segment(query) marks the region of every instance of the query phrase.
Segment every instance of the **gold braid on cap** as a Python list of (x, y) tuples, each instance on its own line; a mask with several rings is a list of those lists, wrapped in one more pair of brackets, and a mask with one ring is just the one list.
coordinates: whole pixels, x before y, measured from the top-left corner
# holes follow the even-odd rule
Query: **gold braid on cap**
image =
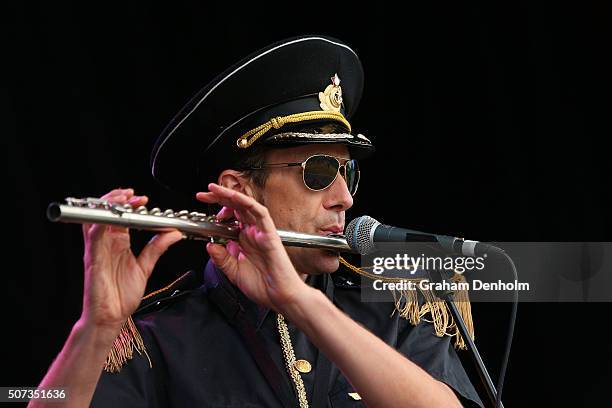
[(278, 129), (284, 125), (290, 123), (297, 123), (305, 121), (325, 119), (332, 119), (341, 122), (347, 127), (350, 133), (351, 125), (342, 114), (343, 113), (332, 111), (312, 111), (308, 112), (298, 113), (290, 115), (274, 117), (267, 122), (249, 131), (237, 139), (236, 143), (239, 148), (248, 148), (259, 138), (273, 128)]
[[(416, 286), (424, 299), (423, 305), (419, 305), (417, 291), (408, 289), (396, 290), (392, 291), (395, 305), (395, 309), (391, 315), (397, 311), (400, 317), (407, 319), (414, 327), (422, 320), (433, 324), (436, 336), (441, 337), (445, 335), (450, 336), (455, 336), (455, 348), (465, 350), (467, 346), (460, 333), (458, 326), (454, 320), (446, 303), (435, 296), (432, 290), (426, 290), (417, 285)], [(474, 340), (474, 328), (470, 303), (467, 290), (455, 290), (455, 303), (465, 323), (471, 338)], [(360, 275), (373, 280), (382, 280), (387, 282), (418, 281), (423, 279), (394, 278), (379, 276), (352, 265), (340, 256), (339, 261), (350, 270)], [(465, 282), (465, 278), (462, 274), (456, 273), (450, 278), (455, 282)], [(405, 298), (405, 305), (401, 305), (401, 298)], [(432, 320), (424, 318), (428, 313)]]

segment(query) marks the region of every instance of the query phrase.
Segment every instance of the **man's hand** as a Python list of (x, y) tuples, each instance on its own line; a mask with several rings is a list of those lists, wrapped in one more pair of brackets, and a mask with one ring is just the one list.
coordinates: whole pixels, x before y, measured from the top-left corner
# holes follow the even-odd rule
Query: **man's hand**
[[(85, 244), (84, 262), (85, 270), (85, 283), (82, 316), (74, 326), (62, 350), (49, 369), (39, 387), (44, 388), (60, 387), (70, 389), (70, 398), (57, 406), (68, 407), (80, 407), (89, 406), (106, 357), (123, 324), (139, 305), (148, 279), (156, 262), (169, 246), (182, 238), (180, 231), (165, 232), (157, 235), (147, 244), (138, 257), (134, 256), (130, 247), (130, 236), (127, 228), (93, 224), (83, 224), (83, 233)], [(145, 205), (148, 200), (146, 196), (135, 196), (133, 189), (115, 189), (101, 198), (113, 203), (123, 204), (128, 203), (135, 207)], [(32, 400), (28, 406), (32, 408), (47, 405), (44, 400)]]
[(217, 216), (221, 220), (234, 217), (240, 222), (241, 230), (238, 243), (231, 240), (225, 247), (214, 244), (207, 244), (207, 250), (213, 261), (240, 290), (256, 303), (280, 311), (283, 307), (294, 303), (308, 287), (300, 278), (283, 246), (267, 208), (252, 198), (239, 192), (211, 183), (208, 192), (197, 193), (196, 198), (202, 202), (219, 204), (225, 206)]
[[(180, 231), (165, 232), (158, 234), (147, 244), (138, 257), (133, 254), (130, 247), (130, 236), (127, 228), (95, 224), (83, 224), (83, 233), (85, 244), (84, 262), (85, 272), (85, 286), (81, 322), (94, 327), (119, 331), (120, 327), (139, 305), (148, 279), (156, 262), (168, 247), (182, 238)], [(128, 203), (135, 207), (145, 205), (149, 199), (145, 196), (135, 196), (133, 189), (116, 189), (101, 197), (113, 203), (123, 204)]]

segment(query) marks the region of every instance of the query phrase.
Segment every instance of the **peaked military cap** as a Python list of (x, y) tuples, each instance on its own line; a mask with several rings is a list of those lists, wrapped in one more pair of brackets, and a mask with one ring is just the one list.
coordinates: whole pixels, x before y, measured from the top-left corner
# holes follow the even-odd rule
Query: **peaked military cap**
[[(362, 158), (374, 149), (369, 139), (353, 131), (349, 121), (356, 110), (362, 95), (363, 83), (363, 70), (357, 54), (347, 45), (333, 38), (321, 36), (301, 36), (277, 42), (248, 56), (225, 71), (198, 92), (169, 123), (156, 142), (151, 155), (152, 174), (159, 181), (171, 189), (192, 195), (197, 191), (204, 189), (208, 182), (215, 181), (218, 173), (234, 163), (257, 146), (293, 146), (308, 143), (346, 143), (354, 158)], [(334, 131), (324, 133), (305, 130), (335, 123)]]

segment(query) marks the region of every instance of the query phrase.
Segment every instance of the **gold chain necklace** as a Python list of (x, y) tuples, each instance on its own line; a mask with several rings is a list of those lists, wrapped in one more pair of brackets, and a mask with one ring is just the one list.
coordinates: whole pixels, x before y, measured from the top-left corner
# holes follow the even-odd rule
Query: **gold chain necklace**
[(309, 406), (304, 384), (299, 371), (295, 367), (296, 359), (293, 347), (291, 341), (287, 325), (283, 316), (279, 313), (277, 316), (277, 322), (283, 354), (287, 370), (294, 384), (298, 397), (300, 408), (308, 408)]

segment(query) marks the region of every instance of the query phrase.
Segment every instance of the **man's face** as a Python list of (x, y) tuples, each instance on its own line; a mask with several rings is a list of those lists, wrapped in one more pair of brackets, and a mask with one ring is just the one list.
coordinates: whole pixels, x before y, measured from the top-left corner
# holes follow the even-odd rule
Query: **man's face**
[[(332, 185), (322, 191), (312, 191), (305, 186), (302, 177), (302, 167), (267, 168), (268, 176), (263, 190), (259, 190), (259, 198), (268, 209), (277, 229), (287, 230), (317, 235), (328, 235), (332, 233), (343, 233), (345, 224), (345, 211), (353, 205), (353, 199), (342, 176), (338, 174)], [(285, 247), (295, 267), (300, 274), (317, 274), (334, 272), (338, 267), (338, 255), (327, 250), (293, 247)], [(337, 157), (341, 163), (350, 158), (346, 146), (338, 145), (312, 144), (291, 148), (274, 149), (267, 154), (266, 163), (302, 162), (314, 154), (324, 154)]]

